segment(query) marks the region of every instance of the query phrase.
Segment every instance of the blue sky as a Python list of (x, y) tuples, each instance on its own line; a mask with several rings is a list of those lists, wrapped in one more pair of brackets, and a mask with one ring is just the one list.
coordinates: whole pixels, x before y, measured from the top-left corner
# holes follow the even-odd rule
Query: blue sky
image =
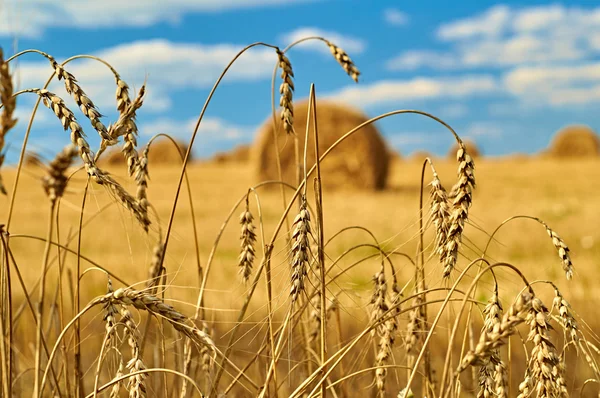
[[(138, 115), (142, 144), (154, 133), (166, 132), (187, 140), (210, 88), (226, 64), (244, 44), (260, 41), (282, 46), (304, 35), (322, 35), (346, 50), (362, 72), (358, 86), (345, 74), (321, 42), (298, 46), (288, 54), (296, 75), (296, 99), (306, 98), (311, 81), (316, 84), (317, 95), (359, 107), (371, 116), (396, 109), (409, 108), (430, 112), (444, 119), (464, 137), (474, 139), (487, 155), (500, 155), (515, 152), (537, 152), (546, 147), (556, 130), (570, 123), (585, 123), (597, 130), (600, 124), (600, 6), (590, 6), (593, 2), (529, 2), (435, 1), (429, 2), (313, 0), (104, 0), (97, 2), (33, 0), (0, 0), (0, 43), (6, 55), (32, 47), (48, 52), (60, 61), (77, 54), (94, 54), (111, 62), (133, 89), (147, 80), (148, 97)], [(272, 50), (257, 48), (245, 54), (231, 70), (210, 105), (195, 151), (202, 157), (252, 141), (255, 130), (270, 113), (270, 78), (276, 58)], [(421, 117), (404, 115), (385, 120), (378, 125), (392, 147), (403, 154), (424, 150), (438, 154), (445, 154), (453, 141), (443, 128)], [(79, 60), (67, 66), (103, 113), (105, 125), (115, 120), (114, 80), (107, 68), (93, 61)], [(50, 158), (69, 138), (50, 111), (42, 108), (34, 124), (31, 148)], [(14, 63), (18, 88), (41, 87), (51, 73), (50, 64), (37, 54), (28, 54)], [(18, 98), (20, 123), (8, 138), (10, 159), (14, 159), (35, 97), (30, 94)], [(72, 101), (68, 101), (94, 145), (98, 137)], [(53, 82), (51, 90), (66, 98), (62, 84)]]

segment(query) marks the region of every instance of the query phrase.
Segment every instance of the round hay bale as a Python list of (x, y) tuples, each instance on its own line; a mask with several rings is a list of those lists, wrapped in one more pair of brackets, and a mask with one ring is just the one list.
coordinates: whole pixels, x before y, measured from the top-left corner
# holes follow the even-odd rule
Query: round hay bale
[(246, 144), (240, 144), (229, 151), (223, 152), (219, 152), (215, 153), (211, 159), (213, 162), (221, 164), (226, 163), (245, 163), (249, 161), (250, 157), (250, 146)]
[(596, 133), (590, 127), (583, 125), (572, 125), (564, 128), (558, 131), (552, 140), (547, 152), (547, 154), (553, 157), (596, 157), (600, 155), (600, 139)]
[[(170, 140), (161, 137), (152, 142), (148, 156), (149, 165), (163, 164), (161, 165), (174, 164), (181, 165), (182, 159), (180, 153)], [(126, 165), (124, 154), (121, 151), (122, 145), (118, 145), (113, 147), (105, 154), (101, 157), (101, 161), (105, 164), (111, 165)], [(177, 145), (184, 156), (186, 152), (189, 144), (176, 140)], [(141, 154), (146, 145), (137, 147), (138, 153)], [(190, 156), (189, 162), (193, 160), (193, 152)]]
[[(468, 140), (463, 140), (463, 143), (466, 148), (467, 153), (473, 158), (478, 158), (483, 155), (477, 146), (474, 141)], [(456, 159), (457, 152), (459, 147), (457, 142), (455, 142), (450, 149), (448, 153), (448, 157), (452, 159)]]
[(426, 157), (432, 159), (432, 155), (429, 152), (421, 150), (419, 150), (414, 152), (410, 155), (409, 160), (415, 162), (421, 162), (425, 161)]
[[(329, 188), (349, 188), (371, 190), (379, 190), (385, 188), (389, 165), (389, 153), (384, 140), (374, 125), (370, 124), (355, 133), (335, 148), (321, 164), (323, 186)], [(320, 100), (317, 104), (317, 112), (319, 143), (319, 151), (321, 155), (339, 138), (368, 119), (364, 114), (357, 110), (330, 102)], [(254, 165), (259, 181), (279, 180), (277, 166), (272, 119), (270, 115), (259, 130), (253, 149)], [(282, 175), (283, 180), (296, 186), (296, 171), (293, 136), (286, 136), (282, 129), (278, 134), (278, 149), (280, 154)], [(294, 105), (294, 127), (299, 140), (301, 163), (303, 159), (305, 135), (307, 120), (308, 104), (305, 100)], [(315, 162), (314, 139), (311, 126), (307, 151), (307, 165), (309, 169)], [(312, 178), (309, 183), (312, 187)]]

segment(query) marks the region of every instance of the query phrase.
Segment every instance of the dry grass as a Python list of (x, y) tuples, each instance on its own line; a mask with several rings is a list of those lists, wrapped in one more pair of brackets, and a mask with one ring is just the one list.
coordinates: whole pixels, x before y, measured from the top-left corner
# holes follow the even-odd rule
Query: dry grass
[[(475, 191), (474, 164), (469, 148), (459, 147), (452, 159), (388, 163), (388, 151), (376, 133), (364, 128), (335, 148), (311, 176), (298, 172), (301, 186), (269, 191), (244, 163), (191, 164), (183, 171), (171, 162), (155, 168), (150, 152), (137, 148), (133, 115), (138, 106), (128, 98), (127, 85), (116, 74), (117, 106), (125, 126), (109, 138), (125, 140), (129, 164), (100, 169), (77, 121), (63, 100), (42, 89), (26, 91), (40, 94), (70, 134), (85, 167), (67, 168), (74, 151), (68, 150), (49, 166), (28, 169), (17, 182), (15, 169), (3, 170), (6, 186), (15, 187), (15, 197), (0, 197), (8, 214), (2, 228), (2, 267), (0, 271), (0, 373), (3, 395), (64, 396), (75, 397), (128, 392), (129, 396), (351, 396), (357, 395), (451, 397), (476, 396), (557, 396), (597, 393), (600, 379), (597, 326), (594, 316), (600, 252), (597, 203), (600, 191), (588, 182), (599, 179), (598, 161), (581, 159), (557, 164), (550, 159), (529, 159), (527, 167), (510, 159), (478, 161)], [(344, 114), (332, 139), (318, 123), (318, 134), (301, 135), (298, 128), (307, 122), (292, 121), (291, 86), (284, 88), (284, 123), (289, 123), (290, 156), (281, 156), (282, 164), (298, 164), (305, 144), (307, 167), (339, 137), (365, 119)], [(339, 168), (327, 166), (360, 153), (361, 169), (370, 169), (368, 188), (381, 188), (390, 168), (386, 191), (335, 191)], [(68, 83), (76, 102), (92, 103), (63, 66), (52, 64)], [(331, 44), (335, 57), (353, 79), (359, 72), (344, 52)], [(291, 82), (291, 64), (277, 48), (286, 84)], [(385, 156), (385, 166), (367, 160), (373, 153)], [(87, 106), (82, 111), (100, 124), (94, 107)], [(326, 104), (318, 103), (319, 123), (328, 113)], [(295, 186), (296, 171), (292, 166), (288, 181)], [(273, 141), (260, 153), (275, 152)], [(91, 176), (100, 184), (88, 184)]]

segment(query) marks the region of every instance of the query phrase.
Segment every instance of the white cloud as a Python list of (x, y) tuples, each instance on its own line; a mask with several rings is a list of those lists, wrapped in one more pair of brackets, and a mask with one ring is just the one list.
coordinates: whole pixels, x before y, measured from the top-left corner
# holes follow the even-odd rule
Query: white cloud
[(504, 31), (511, 17), (511, 11), (506, 5), (499, 5), (491, 8), (479, 15), (445, 24), (440, 27), (437, 33), (439, 38), (446, 40), (453, 40), (469, 38), (480, 36), (498, 36)]
[(553, 66), (525, 67), (517, 68), (504, 75), (504, 84), (507, 90), (514, 95), (519, 97), (526, 101), (542, 104), (558, 105), (581, 104), (600, 101), (600, 61), (578, 65), (557, 67)]
[(437, 38), (451, 43), (452, 51), (411, 50), (403, 53), (388, 61), (387, 68), (393, 70), (409, 70), (425, 67), (437, 69), (464, 68), (474, 68), (487, 66), (498, 67), (547, 64), (553, 62), (568, 62), (585, 59), (589, 59), (600, 52), (600, 7), (595, 8), (565, 7), (557, 4), (516, 9), (505, 6), (495, 6), (480, 14), (443, 25), (437, 30)]
[(397, 9), (391, 8), (387, 8), (389, 9), (384, 10), (384, 20), (389, 24), (395, 26), (402, 26), (408, 24), (409, 18), (407, 14)]
[(439, 53), (434, 51), (424, 50), (420, 50), (418, 51), (407, 51), (393, 58), (386, 62), (386, 68), (393, 71), (400, 70), (414, 70), (424, 66), (429, 67), (434, 67), (438, 69), (450, 69), (455, 68), (460, 64), (455, 54), (451, 53)]
[[(131, 86), (139, 88), (147, 77), (147, 96), (142, 110), (164, 111), (172, 105), (170, 95), (175, 95), (176, 91), (191, 88), (206, 88), (212, 86), (226, 65), (238, 52), (243, 46), (228, 44), (207, 45), (186, 43), (176, 43), (165, 40), (138, 41), (121, 45), (100, 51), (97, 55), (111, 64)], [(77, 60), (64, 67), (74, 74), (90, 97), (101, 109), (115, 108), (115, 92), (114, 77), (108, 68), (99, 62), (90, 60)], [(224, 82), (250, 81), (269, 77), (277, 59), (273, 50), (259, 47), (250, 50), (240, 57), (226, 75)], [(41, 87), (53, 71), (46, 60), (34, 63), (24, 62), (19, 64), (17, 75), (21, 87)], [(62, 82), (54, 82), (51, 89), (61, 96), (66, 95)]]
[[(366, 48), (366, 43), (364, 40), (330, 31), (327, 31), (312, 27), (302, 27), (282, 35), (281, 40), (287, 45), (303, 38), (312, 37), (322, 37), (330, 41), (344, 50), (350, 55), (362, 53)], [(322, 52), (329, 53), (329, 49), (323, 42), (316, 40), (310, 40), (298, 45), (297, 48), (316, 50)]]
[[(209, 117), (205, 117), (202, 122), (199, 129), (198, 134), (202, 135), (204, 140), (215, 141), (236, 141), (241, 139), (250, 140), (256, 128), (252, 127), (242, 126), (232, 124), (220, 118)], [(197, 122), (197, 118), (193, 118), (185, 120), (178, 120), (170, 118), (159, 118), (151, 122), (145, 123), (140, 125), (139, 129), (142, 134), (149, 136), (159, 133), (164, 133), (186, 140), (190, 139)]]
[(416, 78), (409, 80), (397, 80), (379, 81), (369, 85), (349, 86), (335, 93), (332, 93), (326, 96), (342, 101), (362, 106), (370, 106), (384, 103), (437, 98), (463, 98), (483, 94), (488, 94), (498, 90), (497, 82), (493, 77), (485, 75), (474, 75), (451, 78)]
[(99, 2), (63, 0), (59, 1), (49, 0), (10, 0), (2, 3), (2, 13), (5, 17), (0, 24), (0, 35), (38, 36), (46, 29), (53, 27), (73, 27), (85, 29), (95, 29), (105, 27), (113, 27), (134, 26), (138, 27), (149, 26), (160, 22), (177, 23), (185, 14), (192, 13), (220, 12), (235, 9), (244, 9), (278, 5), (283, 6), (308, 0), (170, 0), (166, 1), (156, 0), (103, 0)]

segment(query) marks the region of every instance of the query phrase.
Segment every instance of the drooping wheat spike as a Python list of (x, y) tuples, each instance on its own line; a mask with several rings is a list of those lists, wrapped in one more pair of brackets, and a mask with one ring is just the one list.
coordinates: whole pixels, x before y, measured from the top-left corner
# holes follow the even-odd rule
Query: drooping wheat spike
[(534, 389), (539, 397), (566, 397), (567, 393), (564, 376), (564, 368), (561, 360), (553, 344), (550, 340), (549, 332), (552, 328), (550, 324), (549, 314), (548, 310), (539, 298), (534, 297), (532, 301), (532, 305), (528, 313), (526, 321), (530, 328), (528, 340), (533, 342), (534, 346), (531, 352), (528, 369), (530, 370)]
[(65, 86), (67, 93), (71, 95), (83, 113), (90, 121), (94, 129), (98, 132), (102, 139), (110, 141), (111, 139), (106, 127), (100, 120), (101, 114), (92, 101), (83, 90), (73, 75), (65, 70), (63, 66), (56, 61), (53, 57), (48, 54), (43, 54), (47, 57), (56, 73), (59, 80), (64, 80)]
[(466, 151), (465, 145), (461, 142), (457, 154), (457, 161), (459, 162), (458, 175), (458, 181), (453, 187), (450, 196), (452, 199), (452, 210), (450, 217), (446, 241), (443, 277), (448, 278), (455, 266), (458, 258), (458, 253), (462, 240), (462, 236), (466, 222), (468, 218), (469, 209), (472, 203), (472, 191), (475, 187), (474, 168), (474, 163), (471, 157)]
[[(506, 397), (506, 382), (505, 367), (501, 359), (499, 350), (493, 350), (489, 358), (483, 360), (484, 364), (480, 366), (479, 375), (479, 389), (477, 395), (478, 398), (489, 398), (497, 396)], [(495, 325), (501, 322), (502, 308), (497, 292), (495, 290), (492, 297), (488, 302), (484, 310), (484, 325), (482, 329), (482, 333), (492, 333)]]
[[(117, 382), (113, 384), (109, 397), (112, 398), (119, 398), (120, 394), (119, 395), (121, 384), (121, 382)], [(117, 379), (124, 375), (125, 368), (124, 364), (122, 360), (122, 358), (119, 362), (119, 366), (115, 375), (115, 379)]]
[(65, 173), (72, 163), (74, 159), (78, 154), (77, 147), (71, 144), (69, 144), (61, 151), (49, 165), (46, 175), (42, 179), (42, 183), (44, 190), (51, 201), (54, 202), (62, 197), (67, 184), (67, 177)]
[[(16, 106), (16, 97), (13, 97), (13, 86), (12, 77), (10, 73), (8, 64), (4, 59), (2, 50), (0, 47), (0, 101), (3, 105), (2, 111), (0, 115), (0, 167), (2, 166), (5, 156), (4, 147), (5, 141), (5, 137), (9, 130), (14, 127), (17, 122), (17, 119), (13, 117)], [(0, 193), (6, 194), (6, 189), (0, 174)]]
[(102, 183), (102, 173), (95, 164), (94, 157), (88, 143), (85, 139), (85, 134), (71, 111), (67, 107), (62, 99), (53, 93), (45, 89), (36, 89), (32, 91), (37, 93), (41, 98), (45, 106), (52, 110), (61, 122), (66, 132), (68, 128), (71, 132), (71, 143), (77, 147), (81, 158), (88, 174), (91, 177), (98, 183)]
[(213, 342), (207, 334), (197, 328), (190, 319), (179, 312), (176, 309), (159, 298), (145, 291), (140, 291), (130, 288), (118, 288), (115, 292), (99, 297), (92, 302), (92, 304), (103, 304), (109, 301), (128, 306), (133, 306), (139, 310), (146, 311), (155, 316), (163, 317), (178, 331), (199, 345), (205, 345), (212, 351), (216, 350)]
[(375, 383), (379, 397), (385, 397), (385, 381), (387, 374), (387, 369), (385, 366), (391, 357), (393, 345), (395, 341), (397, 329), (396, 316), (389, 317), (384, 322), (380, 322), (381, 319), (389, 310), (389, 306), (387, 300), (387, 284), (383, 264), (381, 270), (373, 276), (374, 289), (370, 304), (371, 304), (371, 323), (380, 323), (371, 332), (372, 336), (378, 335), (379, 339), (378, 344), (378, 351), (376, 357)]
[(360, 72), (346, 52), (342, 49), (330, 41), (326, 41), (327, 44), (332, 54), (340, 65), (341, 65), (348, 75), (357, 83), (359, 78)]
[(164, 269), (164, 267), (161, 263), (164, 250), (164, 245), (163, 241), (159, 237), (159, 241), (154, 245), (153, 253), (149, 270), (149, 277), (148, 281), (147, 286), (154, 295)]
[(246, 200), (246, 205), (239, 218), (241, 226), (240, 241), (241, 251), (238, 259), (239, 273), (244, 283), (247, 283), (252, 273), (252, 269), (255, 256), (255, 246), (256, 238), (255, 227), (252, 220), (254, 219), (249, 207), (249, 199), (247, 195)]
[[(211, 373), (214, 361), (213, 360), (213, 356), (211, 355), (211, 351), (207, 345), (203, 345), (200, 350), (202, 369), (208, 377)], [(203, 321), (202, 326), (202, 331), (205, 335), (210, 337), (212, 333), (207, 323)]]
[(147, 197), (147, 192), (149, 176), (148, 167), (148, 160), (149, 146), (147, 145), (142, 153), (142, 154), (136, 164), (135, 178), (137, 187), (136, 194), (136, 200), (138, 205), (142, 211), (147, 213), (149, 203)]
[(523, 381), (519, 385), (519, 393), (518, 398), (527, 398), (531, 396), (532, 381), (530, 374), (529, 367), (526, 371), (525, 377)]
[(307, 274), (311, 253), (309, 238), (312, 236), (310, 223), (311, 219), (307, 204), (306, 197), (302, 194), (300, 210), (293, 223), (293, 231), (292, 238), (293, 244), (291, 252), (292, 260), (292, 270), (290, 294), (293, 302), (295, 302), (299, 295), (304, 289), (304, 280)]
[(138, 133), (137, 125), (135, 121), (136, 111), (142, 106), (145, 93), (145, 84), (140, 89), (137, 96), (124, 113), (123, 112), (113, 127), (115, 131), (111, 131), (111, 136), (116, 138), (122, 135), (123, 137), (124, 143), (122, 151), (126, 159), (128, 168), (128, 172), (130, 176), (135, 172), (138, 159), (138, 154), (136, 149), (137, 145), (137, 139), (136, 137)]
[(293, 96), (294, 86), (293, 79), (294, 75), (290, 61), (283, 52), (278, 49), (276, 50), (279, 61), (279, 66), (281, 69), (281, 74), (282, 82), (280, 86), (280, 106), (282, 107), (281, 116), (284, 131), (288, 134), (295, 134), (293, 124), (294, 117), (293, 102)]
[[(119, 312), (114, 303), (108, 302), (104, 305), (105, 314), (103, 319), (105, 322), (105, 328), (106, 332), (109, 337), (107, 340), (107, 345), (114, 344), (114, 340), (111, 335), (112, 330), (117, 323), (116, 320), (116, 316)], [(114, 291), (112, 286), (112, 282), (109, 276), (107, 284), (107, 289), (108, 293), (112, 293)]]
[(570, 256), (569, 252), (570, 252), (569, 248), (566, 244), (555, 231), (550, 228), (547, 224), (540, 220), (540, 223), (545, 227), (548, 234), (551, 239), (553, 244), (557, 250), (559, 256), (562, 262), (562, 266), (566, 276), (567, 280), (571, 280), (573, 276), (573, 265)]
[[(559, 314), (559, 318), (565, 334), (565, 341), (569, 341), (574, 343), (578, 343), (579, 339), (577, 322), (572, 313), (570, 304), (564, 299), (559, 290), (555, 286), (555, 297), (553, 301), (553, 307), (556, 308)], [(577, 344), (574, 345), (577, 347)]]
[[(105, 314), (103, 319), (105, 323), (105, 329), (107, 338), (105, 348), (112, 346), (116, 346), (117, 342), (114, 336), (116, 332), (115, 327), (117, 325), (117, 321), (116, 317), (119, 312), (118, 308), (112, 302), (107, 302), (104, 306), (104, 310)], [(116, 382), (111, 389), (110, 397), (118, 397), (121, 382)], [(124, 369), (122, 359), (120, 359), (119, 366), (116, 377), (120, 377), (123, 373)], [(107, 287), (107, 291), (112, 294), (113, 288), (111, 278), (108, 276)]]
[[(119, 309), (121, 316), (120, 322), (126, 325), (125, 336), (127, 336), (131, 352), (131, 358), (126, 366), (130, 373), (142, 371), (146, 368), (143, 362), (141, 355), (139, 343), (138, 328), (134, 321), (131, 313), (126, 306), (120, 305)], [(142, 398), (146, 396), (145, 378), (148, 376), (144, 372), (130, 377), (127, 386), (130, 398)]]
[(121, 115), (126, 111), (129, 106), (131, 102), (129, 95), (129, 87), (127, 83), (122, 79), (118, 73), (115, 74), (116, 84), (117, 88), (116, 89), (116, 93), (117, 109)]
[(423, 295), (417, 295), (413, 300), (412, 304), (414, 308), (410, 310), (406, 333), (404, 340), (405, 348), (410, 357), (416, 354), (418, 345), (423, 336), (423, 320), (421, 317), (421, 312), (420, 308), (423, 304)]
[[(374, 275), (372, 279), (374, 284), (374, 288), (370, 303), (371, 308), (370, 319), (372, 324), (376, 324), (389, 309), (386, 301), (387, 287), (387, 283), (383, 267), (382, 265), (381, 270)], [(379, 323), (370, 333), (373, 337), (378, 333), (379, 335), (383, 335), (385, 331), (385, 326), (383, 323)]]
[(503, 314), (501, 322), (495, 324), (491, 332), (486, 332), (481, 334), (480, 339), (474, 351), (470, 351), (466, 354), (458, 368), (457, 373), (461, 372), (471, 365), (482, 365), (486, 359), (490, 357), (493, 351), (497, 349), (504, 344), (504, 339), (515, 333), (515, 327), (524, 322), (532, 305), (532, 295), (528, 292), (520, 294), (516, 302), (511, 305), (507, 311)]
[(320, 333), (321, 321), (321, 295), (320, 290), (317, 289), (310, 301), (310, 312), (309, 316), (311, 324), (309, 334), (309, 343), (315, 342)]
[(100, 176), (100, 184), (105, 185), (115, 199), (133, 214), (144, 230), (147, 232), (151, 222), (149, 218), (147, 208), (141, 207), (138, 201), (131, 195), (117, 182), (109, 175), (102, 173)]
[(431, 200), (430, 217), (435, 229), (436, 238), (435, 241), (435, 253), (440, 256), (440, 261), (445, 260), (445, 252), (450, 216), (450, 211), (448, 197), (446, 190), (442, 185), (438, 175), (434, 169), (430, 194)]

